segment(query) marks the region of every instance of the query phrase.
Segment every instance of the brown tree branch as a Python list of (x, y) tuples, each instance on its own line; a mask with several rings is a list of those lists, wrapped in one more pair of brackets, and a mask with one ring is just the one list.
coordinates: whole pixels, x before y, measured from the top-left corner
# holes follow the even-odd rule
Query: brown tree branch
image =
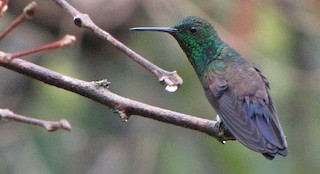
[(234, 139), (226, 129), (217, 121), (208, 120), (175, 112), (146, 104), (123, 97), (113, 93), (106, 88), (109, 84), (98, 82), (87, 82), (58, 73), (21, 59), (13, 59), (9, 61), (5, 58), (4, 54), (0, 54), (0, 66), (7, 68), (43, 82), (50, 85), (67, 90), (91, 99), (95, 101), (111, 108), (120, 114), (121, 118), (125, 121), (132, 115), (138, 115), (160, 121), (183, 127), (203, 132), (218, 139), (221, 142), (228, 140)]
[(104, 40), (110, 43), (119, 50), (133, 60), (158, 77), (159, 81), (163, 83), (168, 91), (173, 92), (181, 85), (182, 85), (183, 81), (181, 77), (175, 71), (171, 72), (164, 70), (157, 66), (153, 64), (132, 50), (116, 39), (112, 35), (98, 27), (91, 19), (89, 15), (80, 12), (64, 0), (52, 0), (68, 14), (73, 17), (73, 21), (78, 27), (82, 27), (91, 31), (98, 36)]
[(9, 121), (13, 121), (25, 123), (34, 125), (45, 128), (47, 131), (51, 132), (55, 131), (59, 129), (68, 130), (66, 131), (71, 131), (71, 126), (68, 121), (63, 119), (59, 121), (48, 121), (37, 119), (31, 118), (13, 113), (13, 112), (7, 109), (0, 109), (0, 120)]

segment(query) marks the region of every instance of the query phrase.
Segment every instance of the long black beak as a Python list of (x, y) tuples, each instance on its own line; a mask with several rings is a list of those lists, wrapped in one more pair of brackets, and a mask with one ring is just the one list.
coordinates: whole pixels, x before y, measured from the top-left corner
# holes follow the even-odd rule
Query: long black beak
[(177, 31), (177, 29), (169, 27), (136, 27), (134, 28), (130, 28), (131, 31), (157, 31), (162, 32), (173, 33)]

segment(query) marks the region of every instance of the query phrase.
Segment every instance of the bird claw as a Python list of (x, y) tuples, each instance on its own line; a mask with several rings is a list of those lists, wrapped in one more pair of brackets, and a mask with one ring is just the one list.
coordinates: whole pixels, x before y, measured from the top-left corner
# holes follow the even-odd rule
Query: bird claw
[(218, 114), (216, 117), (216, 121), (220, 123), (222, 122)]
[(236, 140), (236, 139), (230, 131), (225, 126), (219, 116), (218, 114), (216, 118), (217, 123), (216, 123), (218, 127), (218, 133), (219, 131), (218, 135), (219, 139), (218, 139), (222, 144), (226, 144), (224, 143), (228, 140)]

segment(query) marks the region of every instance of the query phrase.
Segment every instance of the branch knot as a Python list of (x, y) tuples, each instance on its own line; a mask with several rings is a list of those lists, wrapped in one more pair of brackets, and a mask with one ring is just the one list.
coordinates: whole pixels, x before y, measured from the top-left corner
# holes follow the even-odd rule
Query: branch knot
[(115, 109), (115, 111), (114, 112), (119, 114), (119, 118), (120, 117), (122, 122), (128, 122), (128, 121), (130, 117), (130, 115), (123, 109)]
[(82, 20), (80, 16), (77, 16), (73, 18), (73, 21), (76, 26), (81, 27), (83, 26), (83, 24)]

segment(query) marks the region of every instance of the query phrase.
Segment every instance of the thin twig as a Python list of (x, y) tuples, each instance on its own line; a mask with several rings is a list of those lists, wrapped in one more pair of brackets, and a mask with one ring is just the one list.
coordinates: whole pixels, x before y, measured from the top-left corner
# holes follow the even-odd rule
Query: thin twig
[(54, 49), (57, 48), (58, 48), (72, 44), (76, 39), (74, 36), (70, 35), (65, 35), (61, 40), (50, 43), (37, 48), (29, 49), (31, 50), (26, 50), (21, 52), (10, 54), (7, 55), (7, 59), (13, 59), (22, 57), (28, 55), (36, 53), (41, 51)]
[(59, 129), (68, 130), (66, 131), (71, 131), (71, 127), (70, 123), (66, 120), (63, 119), (59, 121), (48, 121), (32, 118), (31, 118), (13, 113), (13, 112), (7, 109), (0, 109), (0, 120), (5, 121), (13, 121), (25, 123), (41, 127), (45, 128), (47, 131), (51, 132), (55, 131)]
[(6, 28), (4, 32), (0, 34), (0, 41), (15, 28), (20, 24), (27, 19), (32, 19), (34, 15), (36, 6), (37, 6), (36, 2), (32, 1), (34, 2), (29, 3), (24, 9), (22, 13)]
[(116, 39), (110, 34), (99, 27), (92, 21), (89, 15), (81, 13), (67, 2), (64, 0), (53, 0), (55, 3), (71, 16), (73, 17), (73, 21), (77, 26), (85, 28), (91, 31), (96, 34), (96, 35), (109, 42), (123, 53), (136, 62), (152, 73), (157, 76), (160, 82), (164, 83), (164, 86), (165, 84), (167, 90), (173, 89), (177, 89), (183, 82), (182, 78), (176, 73), (176, 71), (171, 72), (164, 70), (157, 66), (153, 64), (132, 50)]
[(203, 132), (218, 139), (221, 142), (228, 140), (234, 139), (220, 124), (220, 122), (204, 119), (172, 111), (149, 105), (123, 97), (113, 93), (105, 87), (109, 85), (100, 85), (100, 83), (84, 81), (61, 74), (21, 59), (14, 59), (7, 61), (4, 53), (0, 55), (0, 66), (7, 68), (43, 82), (47, 84), (73, 92), (91, 99), (111, 108), (120, 114), (124, 122), (132, 115), (137, 115), (175, 125)]

